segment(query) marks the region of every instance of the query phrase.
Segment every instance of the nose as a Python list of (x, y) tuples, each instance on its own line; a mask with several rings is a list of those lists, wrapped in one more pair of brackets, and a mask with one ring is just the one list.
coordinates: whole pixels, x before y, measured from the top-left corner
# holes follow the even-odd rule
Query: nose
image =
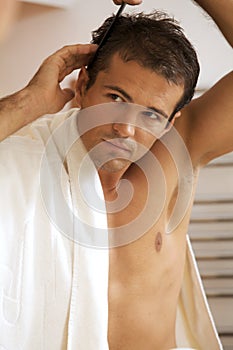
[(125, 138), (130, 137), (134, 137), (135, 133), (135, 125), (128, 123), (114, 123), (113, 126), (114, 133), (118, 135), (117, 136)]
[(124, 108), (122, 111), (122, 113), (118, 114), (117, 118), (113, 121), (113, 129), (117, 136), (125, 138), (130, 137), (134, 137), (135, 135), (137, 119), (137, 111), (135, 111), (135, 106), (131, 104), (124, 103)]

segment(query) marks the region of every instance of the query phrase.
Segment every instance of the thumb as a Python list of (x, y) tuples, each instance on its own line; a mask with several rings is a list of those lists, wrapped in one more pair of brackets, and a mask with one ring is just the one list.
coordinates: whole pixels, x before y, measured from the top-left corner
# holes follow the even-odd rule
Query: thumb
[(62, 92), (65, 104), (66, 103), (70, 101), (70, 100), (74, 98), (75, 94), (73, 90), (69, 88), (64, 88), (66, 89), (62, 89)]
[(52, 106), (52, 110), (50, 107), (50, 112), (48, 113), (56, 113), (62, 109), (66, 104), (67, 103), (71, 100), (72, 100), (75, 95), (74, 91), (72, 89), (66, 88), (64, 89), (59, 89), (59, 93), (56, 97), (56, 98), (53, 102)]
[(59, 92), (56, 94), (55, 99), (51, 100), (50, 99), (50, 104), (48, 101), (48, 106), (49, 106), (46, 110), (44, 114), (47, 113), (52, 113), (50, 114), (56, 113), (62, 109), (75, 95), (72, 89), (66, 88), (64, 89), (59, 89)]

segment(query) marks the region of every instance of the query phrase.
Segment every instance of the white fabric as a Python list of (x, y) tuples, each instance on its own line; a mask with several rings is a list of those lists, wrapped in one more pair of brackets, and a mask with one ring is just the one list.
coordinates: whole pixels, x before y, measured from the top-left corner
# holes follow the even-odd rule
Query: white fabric
[[(108, 302), (108, 280), (109, 256), (106, 247), (108, 242), (107, 225), (103, 196), (98, 175), (93, 164), (85, 154), (82, 144), (78, 143), (72, 146), (73, 141), (77, 139), (75, 120), (76, 109), (67, 113), (59, 114), (55, 117), (42, 118), (0, 144), (0, 184), (1, 188), (0, 209), (0, 350), (107, 350)], [(204, 297), (190, 244), (188, 242), (186, 271), (177, 316), (177, 346), (184, 346), (202, 350), (209, 349), (213, 350), (222, 349)], [(89, 199), (94, 197), (93, 207), (86, 206), (85, 196)], [(78, 169), (82, 166), (82, 177), (78, 177)], [(62, 122), (63, 128), (57, 128)], [(73, 120), (67, 124), (65, 120)]]
[[(25, 128), (19, 134), (9, 138), (0, 144), (0, 177), (1, 187), (0, 210), (1, 215), (0, 222), (0, 349), (9, 350), (59, 350), (63, 349), (74, 350), (103, 350), (108, 349), (107, 338), (107, 330), (108, 308), (107, 299), (108, 277), (108, 250), (89, 248), (73, 242), (71, 237), (76, 235), (73, 226), (75, 219), (70, 216), (70, 222), (65, 233), (59, 231), (59, 219), (63, 220), (63, 212), (59, 212), (60, 207), (56, 208), (57, 199), (53, 189), (55, 185), (48, 177), (47, 182), (51, 207), (59, 217), (56, 223), (43, 202), (43, 193), (46, 189), (40, 182), (40, 170), (46, 141), (59, 120), (49, 118), (40, 120), (33, 125)], [(70, 180), (62, 165), (62, 190), (69, 204), (72, 208), (72, 192), (70, 186)], [(54, 155), (54, 161), (62, 163), (61, 152), (66, 140), (62, 138), (61, 146)], [(96, 175), (89, 167), (87, 182), (92, 183)], [(95, 216), (89, 211), (89, 218)], [(28, 135), (21, 138), (21, 134)], [(80, 227), (83, 222), (79, 221)]]
[(194, 348), (198, 350), (207, 350), (205, 349), (218, 350), (223, 349), (214, 324), (213, 320), (204, 291), (194, 255), (189, 238), (187, 235), (187, 253), (183, 282), (180, 295), (177, 313), (176, 335), (177, 339), (177, 346), (185, 346)]

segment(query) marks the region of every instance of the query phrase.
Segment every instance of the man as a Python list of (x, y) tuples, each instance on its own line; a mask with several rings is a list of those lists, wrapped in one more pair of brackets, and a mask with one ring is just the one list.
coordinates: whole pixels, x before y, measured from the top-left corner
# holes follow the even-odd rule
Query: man
[[(4, 288), (2, 293), (3, 324), (6, 334), (14, 336), (14, 327), (19, 323), (24, 339), (17, 333), (21, 347), (55, 348), (105, 349), (109, 345), (109, 349), (171, 349), (181, 345), (201, 349), (209, 348), (214, 349), (221, 348), (206, 317), (205, 329), (200, 334), (191, 333), (188, 340), (177, 339), (176, 330), (177, 306), (184, 274), (186, 254), (186, 235), (197, 176), (200, 168), (213, 158), (233, 150), (232, 129), (231, 125), (233, 77), (231, 72), (200, 98), (183, 107), (192, 97), (198, 74), (198, 64), (192, 47), (186, 40), (178, 26), (167, 18), (151, 17), (141, 16), (121, 17), (107, 42), (88, 69), (82, 67), (77, 84), (76, 99), (82, 111), (72, 119), (73, 111), (69, 112), (68, 123), (55, 130), (63, 116), (47, 121), (42, 120), (22, 130), (12, 138), (2, 143), (1, 156), (7, 166), (5, 179), (2, 187), (6, 194), (2, 209), (6, 206), (5, 219), (2, 223), (3, 239), (7, 253), (10, 247), (17, 246), (10, 257), (3, 257), (2, 267)], [(88, 208), (79, 205), (82, 194), (89, 207), (90, 184), (99, 181), (95, 177), (97, 169), (106, 204), (109, 252), (87, 248), (84, 246), (104, 247), (97, 234), (89, 237), (88, 225), (98, 229), (99, 222), (84, 221), (83, 226), (71, 216), (71, 224), (61, 231), (81, 244), (73, 244), (55, 231), (65, 222), (65, 207), (59, 207), (55, 164), (59, 162), (63, 192), (75, 215), (92, 216)], [(204, 0), (198, 2), (215, 20), (232, 45), (233, 2)], [(23, 175), (17, 173), (11, 185), (19, 200), (6, 197), (10, 186), (7, 175), (24, 164)], [(150, 31), (159, 38), (150, 37), (151, 53), (156, 52), (155, 58), (151, 60), (149, 50), (145, 52), (142, 40), (146, 40)], [(25, 320), (30, 320), (32, 329), (37, 329), (39, 334), (34, 342)], [(47, 212), (54, 222), (49, 224), (41, 204), (40, 189)], [(16, 234), (17, 226), (11, 219), (10, 207), (18, 215), (15, 219), (22, 234)], [(95, 33), (94, 42), (99, 43), (107, 25)], [(183, 310), (188, 325), (185, 333), (189, 332), (193, 318)], [(133, 28), (141, 45), (135, 45), (135, 37), (128, 39)], [(76, 226), (80, 231), (84, 228), (84, 235), (71, 232), (71, 228)], [(5, 337), (1, 344), (10, 346), (12, 340)], [(84, 162), (86, 150), (95, 166), (87, 158), (87, 167)], [(40, 186), (38, 190), (38, 168), (41, 172)], [(193, 309), (194, 317), (204, 309), (202, 303), (196, 315)], [(36, 308), (34, 314), (29, 308), (30, 303)], [(106, 274), (106, 264), (109, 259), (109, 274)], [(78, 171), (83, 163), (84, 169), (80, 176)], [(77, 176), (81, 185), (81, 194), (77, 185)], [(46, 157), (41, 151), (46, 143)], [(78, 139), (76, 126), (82, 142)], [(104, 294), (108, 289), (108, 300)], [(98, 211), (97, 220), (102, 216)], [(27, 164), (30, 158), (30, 170)], [(28, 154), (24, 155), (27, 146)]]
[[(168, 222), (171, 217), (178, 196), (179, 178), (174, 160), (166, 148), (169, 138), (169, 133), (158, 141), (149, 134), (136, 127), (134, 116), (127, 118), (127, 108), (124, 109), (128, 124), (114, 122), (108, 126), (94, 129), (81, 137), (89, 153), (103, 139), (106, 143), (100, 150), (102, 154), (108, 153), (116, 157), (98, 167), (100, 152), (92, 155), (98, 169), (105, 197), (110, 203), (118, 197), (119, 181), (123, 178), (132, 184), (134, 192), (129, 205), (115, 214), (108, 214), (109, 226), (116, 228), (125, 225), (130, 229), (130, 223), (136, 219), (146, 205), (152, 185), (148, 180), (147, 175), (151, 166), (151, 158), (143, 157), (144, 174), (141, 170), (141, 160), (138, 166), (126, 160), (137, 148), (137, 144), (141, 144), (151, 151), (162, 167), (167, 187), (166, 199), (162, 212), (149, 230), (139, 239), (110, 251), (109, 290), (109, 341), (111, 348), (140, 349), (168, 349), (176, 346), (174, 328), (177, 302), (182, 278), (185, 255), (185, 234), (187, 230), (192, 200), (186, 200), (187, 209), (179, 218), (179, 204), (175, 220), (178, 224), (170, 228), (171, 235), (166, 235)], [(146, 25), (146, 19), (140, 29), (138, 17), (136, 26), (131, 21), (132, 35), (139, 46), (132, 48), (132, 41), (125, 39), (127, 31), (127, 20), (120, 19), (115, 33), (100, 53), (95, 67), (81, 73), (78, 84), (78, 99), (80, 108), (86, 108), (100, 102), (132, 103), (149, 107), (160, 118), (165, 115), (173, 121), (176, 129), (184, 141), (191, 159), (194, 179), (185, 179), (191, 182), (194, 190), (199, 169), (212, 159), (222, 154), (233, 150), (232, 127), (231, 128), (232, 106), (231, 98), (233, 79), (232, 72), (202, 97), (192, 102), (180, 111), (184, 104), (189, 101), (184, 98), (185, 92), (189, 97), (193, 94), (187, 93), (186, 82), (170, 76), (168, 70), (179, 72), (171, 58), (182, 56), (182, 47), (181, 40), (173, 46), (171, 37), (167, 47), (162, 37), (158, 39), (152, 51), (155, 57), (153, 63), (149, 59), (149, 49), (143, 41), (150, 36), (159, 36), (160, 28), (156, 28), (153, 34), (153, 23)], [(230, 39), (232, 32), (232, 10), (230, 22), (222, 21), (223, 15), (220, 10), (221, 3), (204, 1), (201, 4), (215, 17), (217, 22), (224, 30), (225, 36)], [(195, 87), (198, 69), (195, 65), (195, 58), (190, 47), (190, 52), (183, 53), (183, 58), (190, 59), (182, 63), (190, 84)], [(162, 199), (159, 196), (154, 202), (154, 217)], [(155, 118), (151, 110), (145, 118)], [(121, 48), (117, 47), (117, 36), (122, 43)], [(146, 207), (149, 213), (145, 218), (149, 221), (150, 208)], [(187, 184), (183, 183), (183, 191), (187, 191)], [(98, 31), (94, 42), (99, 43)], [(160, 184), (154, 173), (154, 181)], [(114, 237), (117, 241), (116, 245), (120, 245), (118, 237)], [(185, 47), (188, 51), (188, 44), (184, 43)], [(219, 133), (219, 124), (223, 125)], [(162, 48), (165, 54), (162, 59)]]

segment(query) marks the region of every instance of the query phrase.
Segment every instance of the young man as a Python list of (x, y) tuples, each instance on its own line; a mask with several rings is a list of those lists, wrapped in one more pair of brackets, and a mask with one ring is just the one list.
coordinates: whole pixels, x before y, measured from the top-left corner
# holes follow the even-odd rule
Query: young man
[[(5, 216), (1, 223), (1, 267), (3, 279), (2, 308), (1, 320), (3, 332), (1, 342), (8, 349), (17, 342), (22, 348), (67, 349), (142, 349), (165, 350), (183, 346), (201, 349), (221, 349), (207, 314), (202, 316), (204, 306), (202, 298), (197, 308), (193, 302), (190, 310), (185, 310), (189, 294), (201, 292), (197, 286), (186, 285), (186, 294), (181, 290), (186, 269), (191, 260), (186, 261), (186, 236), (194, 192), (199, 169), (213, 158), (233, 150), (232, 129), (232, 104), (233, 76), (231, 72), (200, 98), (189, 103), (193, 94), (198, 74), (198, 64), (194, 50), (173, 20), (156, 15), (123, 17), (119, 19), (110, 37), (88, 69), (82, 68), (77, 83), (76, 99), (82, 112), (68, 112), (68, 122), (59, 127), (61, 116), (49, 121), (45, 119), (25, 128), (1, 144), (2, 174), (3, 199), (1, 209)], [(229, 1), (198, 1), (214, 19), (232, 45), (233, 2)], [(97, 189), (103, 192), (105, 204), (93, 214), (93, 199), (96, 182)], [(61, 205), (57, 184), (59, 180), (68, 206)], [(98, 44), (109, 22), (94, 35), (94, 42)], [(105, 225), (107, 219), (107, 244), (99, 233)], [(104, 250), (87, 248), (86, 246), (110, 248)], [(184, 328), (176, 330), (178, 323), (185, 324)], [(182, 293), (183, 299), (178, 311), (179, 297)], [(77, 128), (82, 142), (72, 142), (78, 139)], [(94, 227), (94, 235), (89, 234), (90, 227)], [(38, 330), (33, 339), (31, 330)], [(90, 157), (85, 163), (87, 151)], [(60, 169), (61, 177), (55, 175)], [(15, 177), (9, 180), (9, 174)], [(70, 238), (80, 243), (73, 243)]]
[[(77, 99), (81, 109), (101, 103), (115, 102), (120, 104), (119, 108), (123, 108), (124, 117), (119, 120), (109, 117), (111, 124), (93, 128), (81, 137), (89, 152), (104, 141), (97, 151), (90, 154), (97, 167), (106, 201), (110, 203), (116, 201), (115, 207), (111, 205), (108, 215), (108, 224), (112, 229), (115, 248), (110, 249), (109, 290), (109, 344), (112, 349), (170, 349), (176, 346), (175, 325), (177, 305), (184, 272), (186, 236), (194, 191), (199, 169), (215, 157), (233, 150), (232, 125), (232, 102), (233, 76), (232, 71), (202, 97), (186, 105), (192, 97), (198, 74), (198, 65), (194, 51), (177, 27), (166, 19), (157, 20), (152, 15), (148, 18), (139, 15), (128, 19), (123, 17), (119, 19), (115, 30), (89, 70), (82, 69), (77, 86)], [(233, 19), (232, 15), (223, 23), (223, 14), (220, 8), (221, 4), (203, 1), (210, 13), (215, 14), (216, 21), (225, 29), (224, 34), (230, 39), (233, 28), (230, 24)], [(119, 210), (120, 182), (123, 178), (133, 186), (133, 194), (127, 206)], [(161, 166), (166, 186), (166, 198), (156, 189), (161, 185), (161, 173), (155, 171), (153, 180), (148, 175), (153, 172), (153, 160), (151, 152)], [(183, 148), (176, 144), (174, 133), (169, 132), (168, 120), (173, 123), (176, 130), (184, 142)], [(142, 156), (136, 155), (140, 144), (148, 151), (138, 163), (131, 163)], [(105, 30), (104, 26), (95, 33), (93, 42), (98, 44)], [(143, 210), (147, 211), (144, 224), (137, 220)], [(127, 226), (127, 237), (123, 246), (121, 233)], [(130, 104), (135, 104), (149, 108), (142, 110), (133, 109)], [(191, 171), (187, 169), (187, 157), (185, 146), (189, 155)], [(150, 202), (150, 191), (154, 191), (154, 201)], [(226, 1), (226, 5), (232, 9), (232, 3)], [(132, 224), (135, 221), (139, 222), (139, 228)], [(134, 117), (139, 113), (143, 114), (141, 118)], [(177, 151), (179, 155), (179, 162), (175, 157)], [(158, 119), (161, 127), (158, 132)], [(128, 107), (121, 107), (128, 102)], [(149, 220), (154, 214), (154, 221)], [(150, 222), (149, 229), (146, 222)]]

